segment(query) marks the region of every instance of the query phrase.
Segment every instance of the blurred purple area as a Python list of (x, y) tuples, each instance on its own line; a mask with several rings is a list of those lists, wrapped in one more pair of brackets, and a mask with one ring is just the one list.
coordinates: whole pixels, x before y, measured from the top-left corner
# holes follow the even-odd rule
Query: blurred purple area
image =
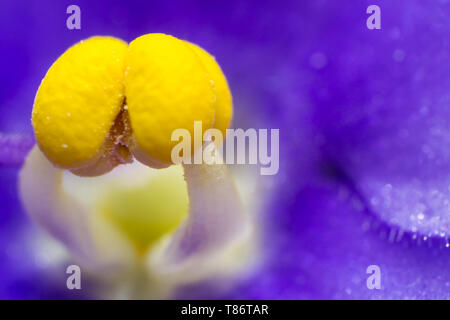
[[(94, 35), (110, 35), (130, 41), (142, 34), (160, 32), (188, 40), (203, 47), (215, 56), (227, 77), (234, 99), (233, 127), (280, 128), (280, 172), (273, 179), (277, 182), (268, 188), (272, 199), (261, 214), (264, 218), (263, 244), (265, 260), (259, 268), (224, 292), (213, 292), (208, 282), (182, 289), (176, 294), (178, 298), (323, 299), (450, 299), (450, 248), (446, 247), (450, 233), (450, 147), (450, 1), (386, 1), (345, 1), (321, 0), (282, 2), (233, 2), (96, 1), (8, 1), (2, 1), (0, 13), (1, 58), (0, 62), (1, 134), (21, 134), (26, 149), (32, 136), (31, 113), (35, 93), (43, 76), (57, 57), (76, 42)], [(70, 298), (91, 297), (86, 290), (81, 294), (64, 289), (65, 270), (49, 270), (35, 262), (27, 234), (40, 231), (26, 216), (18, 200), (16, 179), (21, 159), (8, 158), (7, 146), (14, 142), (0, 136), (0, 298)], [(380, 266), (383, 275), (382, 290), (369, 290), (366, 286), (366, 267), (374, 264)], [(368, 30), (366, 8), (373, 3), (381, 7), (381, 30)], [(71, 3), (81, 7), (81, 30), (68, 30), (66, 9)]]

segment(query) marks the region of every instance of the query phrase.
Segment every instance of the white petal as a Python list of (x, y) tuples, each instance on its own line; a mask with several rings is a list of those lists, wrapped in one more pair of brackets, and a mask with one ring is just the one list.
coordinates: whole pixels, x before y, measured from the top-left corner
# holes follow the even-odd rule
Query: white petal
[(63, 243), (80, 262), (84, 267), (94, 271), (101, 272), (105, 275), (115, 275), (131, 267), (136, 257), (133, 249), (120, 233), (87, 208), (65, 192), (62, 183), (64, 170), (56, 168), (47, 160), (38, 147), (34, 146), (28, 156), (20, 173), (19, 184), (21, 198), (27, 212), (54, 237)]
[(168, 243), (157, 252), (153, 252), (149, 259), (149, 265), (153, 272), (162, 277), (166, 277), (174, 282), (189, 282), (198, 280), (219, 272), (230, 272), (249, 261), (254, 249), (252, 224), (249, 215), (244, 209), (231, 176), (226, 166), (222, 164), (209, 165), (205, 164), (184, 165), (190, 203), (190, 208), (188, 218), (180, 227)]
[[(184, 165), (189, 197), (190, 208), (187, 220), (181, 225), (174, 234), (161, 241), (159, 245), (148, 252), (146, 266), (147, 276), (142, 276), (142, 282), (146, 278), (155, 283), (140, 283), (153, 291), (168, 292), (178, 284), (197, 281), (218, 273), (232, 273), (246, 265), (254, 256), (256, 252), (251, 217), (244, 209), (233, 181), (226, 165), (218, 164), (212, 165)], [(85, 203), (65, 191), (62, 185), (64, 170), (56, 168), (46, 159), (36, 145), (28, 156), (20, 175), (20, 193), (27, 212), (51, 234), (63, 243), (75, 257), (79, 259), (81, 266), (103, 274), (110, 274), (117, 277), (118, 273), (134, 271), (139, 267), (138, 257), (129, 241), (120, 231), (99, 215), (94, 212), (96, 206)], [(156, 290), (156, 285), (162, 289)]]

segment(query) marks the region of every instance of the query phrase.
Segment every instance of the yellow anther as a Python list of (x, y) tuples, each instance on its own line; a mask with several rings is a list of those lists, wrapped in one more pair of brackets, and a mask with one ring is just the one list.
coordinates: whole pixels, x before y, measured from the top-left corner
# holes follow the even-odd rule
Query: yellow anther
[(101, 158), (103, 151), (103, 145), (113, 124), (114, 120), (121, 110), (124, 98), (124, 60), (127, 50), (127, 44), (122, 41), (108, 37), (94, 37), (76, 44), (65, 52), (49, 69), (39, 88), (35, 100), (32, 117), (32, 121), (38, 145), (50, 161), (60, 167), (67, 169), (75, 169), (92, 165)]
[(208, 53), (195, 45), (164, 34), (148, 34), (134, 40), (128, 45), (120, 40), (108, 37), (96, 37), (83, 41), (67, 50), (50, 68), (37, 93), (32, 120), (39, 146), (50, 161), (60, 167), (71, 170), (78, 175), (101, 175), (121, 163), (131, 162), (131, 153), (140, 161), (152, 167), (161, 168), (171, 165), (171, 151), (176, 142), (171, 140), (172, 131), (182, 128), (189, 130), (193, 139), (194, 121), (202, 121), (203, 130), (214, 127), (224, 132), (228, 126), (232, 115), (231, 95), (221, 69)]
[(212, 82), (216, 94), (215, 111), (214, 128), (221, 130), (224, 137), (226, 137), (225, 130), (229, 127), (232, 116), (232, 97), (225, 77), (220, 67), (212, 56), (203, 49), (196, 45), (188, 42), (186, 42), (191, 49), (193, 49), (202, 61)]
[(131, 41), (127, 56), (127, 71), (125, 79), (125, 89), (135, 145), (131, 148), (137, 159), (147, 164), (156, 167), (171, 165), (171, 151), (176, 142), (171, 142), (171, 135), (174, 130), (180, 128), (189, 129), (193, 138), (193, 122), (200, 119), (204, 130), (213, 127), (215, 108), (215, 92), (200, 58), (182, 41), (171, 36), (160, 34), (148, 34)]

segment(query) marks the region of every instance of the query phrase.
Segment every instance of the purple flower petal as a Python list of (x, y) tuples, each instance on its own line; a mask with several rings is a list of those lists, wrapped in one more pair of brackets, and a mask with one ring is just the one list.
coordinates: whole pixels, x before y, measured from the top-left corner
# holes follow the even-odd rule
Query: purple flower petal
[(21, 165), (25, 157), (31, 149), (34, 144), (34, 137), (30, 134), (8, 134), (0, 133), (0, 166)]
[[(450, 249), (426, 242), (419, 245), (406, 236), (397, 238), (398, 230), (371, 218), (362, 208), (358, 199), (344, 188), (339, 188), (335, 185), (312, 185), (293, 192), (290, 196), (284, 198), (284, 205), (274, 207), (269, 230), (273, 236), (266, 244), (268, 255), (263, 267), (240, 285), (227, 293), (215, 294), (208, 291), (208, 286), (186, 289), (184, 293), (197, 298), (275, 299), (450, 299), (450, 273), (447, 268), (450, 257)], [(366, 272), (369, 265), (378, 265), (381, 270), (381, 289), (368, 289), (366, 282), (369, 276)], [(396, 237), (389, 236), (394, 229)], [(181, 293), (180, 298), (187, 298)], [(279, 212), (286, 213), (280, 216)]]
[(447, 43), (450, 33), (448, 4), (412, 3), (400, 5), (396, 2), (382, 4), (383, 26), (381, 31), (372, 31), (356, 28), (349, 36), (353, 39), (343, 42), (330, 60), (328, 69), (316, 77), (312, 93), (315, 106), (314, 119), (322, 151), (327, 161), (342, 170), (363, 198), (366, 205), (384, 221), (405, 231), (418, 232), (422, 236), (440, 237), (445, 243), (450, 232), (450, 50)]

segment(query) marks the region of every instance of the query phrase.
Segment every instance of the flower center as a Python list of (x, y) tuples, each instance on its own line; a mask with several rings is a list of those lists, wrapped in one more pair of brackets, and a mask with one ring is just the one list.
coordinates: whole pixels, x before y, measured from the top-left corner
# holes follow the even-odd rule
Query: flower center
[[(131, 242), (140, 254), (145, 253), (153, 245), (167, 235), (171, 234), (187, 216), (189, 204), (186, 181), (184, 179), (183, 168), (177, 165), (164, 169), (152, 169), (137, 162), (130, 165), (117, 167), (112, 171), (104, 175), (87, 179), (70, 174), (65, 174), (63, 184), (66, 191), (92, 210), (94, 214), (98, 214), (102, 219), (121, 231)], [(134, 178), (128, 179), (130, 183), (124, 183), (123, 177)]]

